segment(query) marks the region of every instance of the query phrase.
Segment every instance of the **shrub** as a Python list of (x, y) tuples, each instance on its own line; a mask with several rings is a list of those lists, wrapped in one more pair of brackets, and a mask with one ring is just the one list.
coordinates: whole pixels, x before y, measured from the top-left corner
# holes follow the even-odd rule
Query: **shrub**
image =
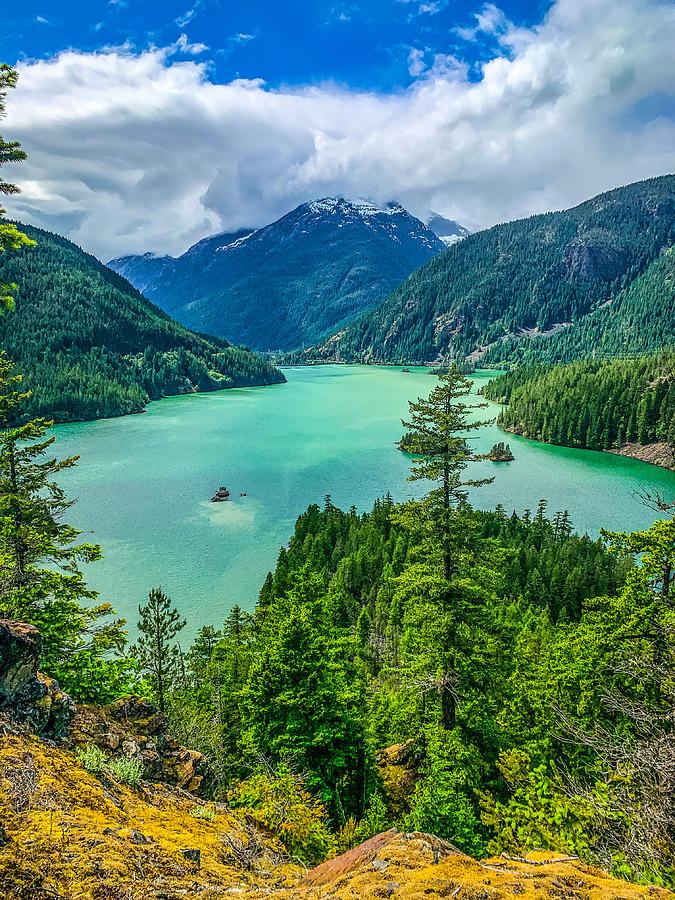
[(556, 777), (555, 769), (544, 764), (533, 769), (530, 757), (524, 750), (512, 749), (501, 753), (496, 765), (510, 789), (510, 796), (507, 803), (498, 802), (488, 791), (480, 795), (483, 823), (494, 828), (496, 836), (488, 846), (488, 853), (506, 852), (520, 853), (539, 848), (544, 848), (567, 853), (587, 855), (593, 838), (596, 815), (592, 804), (579, 797), (569, 797), (560, 777)]
[(95, 775), (100, 775), (106, 769), (107, 758), (104, 752), (96, 745), (88, 745), (83, 748), (78, 748), (77, 753), (77, 757), (88, 772)]
[(335, 841), (328, 828), (325, 808), (305, 790), (303, 777), (295, 771), (290, 763), (283, 762), (274, 770), (264, 761), (259, 769), (246, 781), (242, 782), (230, 796), (231, 806), (248, 808), (256, 820), (276, 833), (289, 855), (297, 857), (309, 864), (319, 863), (333, 852)]
[(119, 757), (108, 763), (108, 771), (120, 780), (132, 786), (136, 786), (140, 783), (143, 773), (143, 764), (138, 760), (127, 757)]
[(209, 821), (214, 821), (216, 813), (214, 809), (210, 807), (204, 806), (197, 806), (191, 810), (191, 816), (198, 819), (203, 819)]

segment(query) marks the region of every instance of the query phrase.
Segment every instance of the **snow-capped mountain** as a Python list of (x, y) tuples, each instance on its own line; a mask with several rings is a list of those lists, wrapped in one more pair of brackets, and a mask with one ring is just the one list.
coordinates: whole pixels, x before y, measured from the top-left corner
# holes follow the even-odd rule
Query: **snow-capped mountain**
[(446, 246), (450, 246), (472, 233), (466, 228), (455, 221), (446, 218), (432, 211), (427, 218), (427, 226)]
[(282, 350), (309, 346), (376, 306), (415, 269), (445, 248), (443, 241), (420, 220), (410, 215), (401, 205), (393, 202), (381, 207), (369, 202), (334, 197), (309, 201), (264, 228), (215, 235), (198, 242), (180, 257), (130, 256), (117, 258), (107, 264), (181, 322), (199, 331), (228, 336), (228, 340), (263, 350)]

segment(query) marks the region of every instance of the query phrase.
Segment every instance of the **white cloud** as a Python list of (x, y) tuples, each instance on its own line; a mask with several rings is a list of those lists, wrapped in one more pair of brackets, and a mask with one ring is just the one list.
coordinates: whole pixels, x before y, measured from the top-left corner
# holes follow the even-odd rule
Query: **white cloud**
[(425, 71), (426, 65), (424, 61), (425, 51), (419, 48), (414, 47), (410, 49), (408, 56), (408, 68), (409, 74), (413, 77), (417, 77)]
[(368, 196), (380, 202), (395, 197), (419, 215), (432, 208), (473, 228), (577, 202), (608, 188), (675, 169), (675, 122), (654, 112), (659, 96), (672, 95), (675, 78), (675, 6), (653, 0), (557, 0), (543, 23), (527, 31), (494, 25), (508, 50), (483, 65), (481, 81), (471, 82), (467, 67), (449, 54), (414, 63), (416, 81), (407, 91), (389, 95), (354, 91), (335, 85), (272, 89), (259, 79), (212, 84), (207, 61), (174, 61), (174, 47), (135, 53), (128, 47), (87, 54), (68, 51), (53, 59), (21, 63), (19, 86), (11, 98), (3, 134), (22, 141), (30, 158), (11, 172), (24, 193), (6, 202), (11, 214), (63, 233), (105, 258), (128, 252), (177, 252), (209, 232), (266, 223), (308, 198), (332, 194)]
[(435, 15), (445, 9), (449, 4), (450, 0), (396, 0), (396, 2), (416, 7), (413, 15)]
[(172, 50), (188, 55), (196, 56), (203, 53), (209, 49), (206, 44), (197, 42), (193, 43), (189, 42), (186, 35), (184, 33), (179, 36), (177, 41), (172, 46)]
[(49, 25), (50, 23), (48, 19), (40, 15), (36, 15), (36, 21), (41, 24)]
[(175, 24), (179, 27), (184, 27), (193, 19), (197, 12), (197, 8), (189, 8), (180, 15), (175, 19)]

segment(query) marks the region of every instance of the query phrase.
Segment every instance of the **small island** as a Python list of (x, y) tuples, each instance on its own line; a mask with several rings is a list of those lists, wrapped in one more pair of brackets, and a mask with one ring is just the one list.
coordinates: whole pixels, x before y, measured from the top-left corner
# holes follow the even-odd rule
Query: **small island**
[(221, 486), (216, 492), (214, 496), (211, 498), (211, 502), (222, 502), (230, 500), (230, 492), (225, 486)]
[(400, 440), (396, 442), (396, 447), (401, 451), (405, 453), (413, 453), (412, 444), (414, 436), (411, 432), (407, 432), (402, 436)]
[(504, 442), (498, 442), (493, 445), (487, 456), (487, 458), (494, 462), (514, 461), (514, 457), (509, 444), (505, 444)]

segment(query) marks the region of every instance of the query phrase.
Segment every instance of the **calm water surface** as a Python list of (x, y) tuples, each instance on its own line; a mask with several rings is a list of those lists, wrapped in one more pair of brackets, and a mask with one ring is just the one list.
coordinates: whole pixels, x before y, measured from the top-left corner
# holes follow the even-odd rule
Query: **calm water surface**
[[(80, 466), (62, 476), (62, 484), (77, 501), (68, 519), (84, 531), (83, 538), (101, 544), (106, 559), (87, 567), (86, 578), (131, 623), (151, 587), (161, 584), (188, 619), (190, 634), (205, 623), (220, 624), (234, 603), (251, 610), (267, 571), (274, 566), (279, 547), (289, 540), (297, 516), (312, 502), (321, 503), (328, 492), (338, 506), (366, 509), (388, 489), (397, 501), (422, 494), (421, 484), (406, 482), (408, 459), (395, 448), (409, 399), (427, 395), (435, 383), (424, 368), (405, 373), (394, 367), (327, 366), (285, 370), (289, 384), (172, 398), (151, 404), (143, 415), (55, 427), (60, 455), (81, 454)], [(596, 535), (599, 528), (634, 529), (648, 526), (656, 516), (634, 499), (632, 492), (642, 485), (675, 495), (675, 474), (612, 455), (549, 446), (506, 435), (494, 426), (478, 431), (475, 445), (480, 451), (507, 437), (516, 458), (512, 463), (474, 465), (473, 472), (497, 476), (493, 484), (475, 491), (474, 504), (488, 509), (500, 501), (509, 511), (535, 507), (540, 497), (549, 499), (549, 512), (568, 508), (577, 529)], [(232, 491), (232, 502), (210, 504), (209, 499), (220, 484)], [(473, 379), (477, 388), (489, 377), (480, 374)], [(495, 415), (498, 408), (492, 403), (488, 414)]]

